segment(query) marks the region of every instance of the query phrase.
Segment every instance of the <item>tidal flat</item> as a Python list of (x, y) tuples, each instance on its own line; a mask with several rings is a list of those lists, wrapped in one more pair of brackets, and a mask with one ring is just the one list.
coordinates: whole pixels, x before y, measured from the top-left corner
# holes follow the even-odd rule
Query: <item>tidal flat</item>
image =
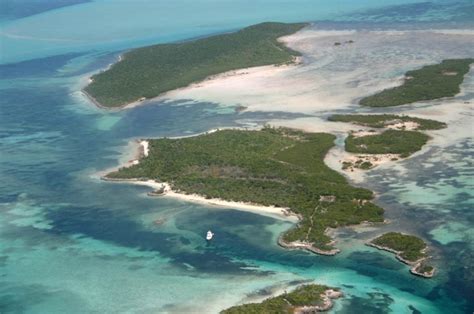
[[(148, 2), (144, 3), (97, 1), (52, 10), (21, 19), (12, 18), (3, 24), (0, 92), (1, 120), (0, 247), (0, 272), (3, 279), (0, 289), (0, 311), (33, 313), (142, 312), (180, 313), (191, 310), (215, 313), (237, 304), (258, 302), (310, 282), (343, 289), (345, 297), (335, 302), (333, 313), (377, 312), (472, 313), (473, 275), (468, 266), (473, 264), (472, 205), (472, 104), (474, 88), (472, 71), (468, 73), (460, 94), (452, 98), (389, 109), (360, 108), (356, 102), (362, 97), (400, 84), (405, 72), (446, 59), (472, 57), (473, 32), (468, 0), (450, 3), (415, 3), (408, 1), (383, 1), (392, 7), (380, 7), (380, 1), (348, 2), (343, 13), (332, 1), (316, 8), (313, 1), (294, 1), (281, 3), (262, 1), (254, 11), (248, 1), (233, 1), (231, 11), (213, 1), (202, 1), (186, 10), (176, 10), (177, 2)], [(299, 251), (288, 251), (276, 245), (277, 236), (292, 226), (291, 222), (252, 213), (172, 199), (147, 197), (150, 187), (102, 182), (94, 174), (134, 158), (129, 145), (134, 139), (186, 136), (222, 127), (257, 127), (267, 123), (303, 128), (311, 132), (329, 132), (337, 135), (336, 144), (324, 161), (339, 170), (338, 153), (343, 151), (344, 138), (353, 125), (325, 121), (333, 113), (402, 114), (445, 122), (447, 129), (427, 131), (432, 138), (420, 151), (402, 161), (389, 163), (363, 173), (346, 173), (353, 184), (375, 191), (377, 204), (386, 209), (385, 216), (391, 222), (376, 229), (371, 226), (338, 229), (340, 254), (330, 258)], [(324, 20), (294, 41), (306, 54), (302, 66), (273, 68), (265, 73), (256, 69), (237, 84), (237, 77), (180, 91), (126, 111), (102, 112), (79, 94), (88, 77), (112, 63), (123, 50), (160, 42), (169, 42), (229, 31), (270, 19), (285, 22)], [(366, 241), (388, 231), (412, 233), (424, 239), (433, 251), (433, 264), (442, 271), (429, 280), (412, 276), (391, 254), (365, 246)], [(214, 244), (207, 247), (203, 237), (210, 227), (217, 234)], [(240, 17), (234, 12), (246, 9), (255, 13)], [(156, 11), (167, 12), (166, 18), (157, 18)], [(333, 46), (353, 39), (351, 45)], [(238, 104), (249, 109), (237, 113)]]

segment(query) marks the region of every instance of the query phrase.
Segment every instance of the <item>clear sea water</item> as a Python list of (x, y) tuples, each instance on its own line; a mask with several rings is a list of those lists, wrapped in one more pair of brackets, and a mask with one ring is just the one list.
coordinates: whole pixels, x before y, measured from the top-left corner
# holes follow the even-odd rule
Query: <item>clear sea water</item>
[[(434, 262), (441, 270), (435, 278), (428, 280), (409, 275), (408, 268), (389, 255), (364, 246), (362, 234), (351, 229), (341, 231), (339, 245), (343, 252), (335, 257), (316, 256), (308, 253), (284, 250), (276, 245), (277, 236), (292, 225), (288, 222), (241, 211), (196, 205), (164, 198), (153, 199), (146, 196), (147, 187), (100, 182), (97, 173), (129, 159), (129, 141), (136, 138), (186, 135), (224, 126), (258, 125), (272, 119), (293, 119), (299, 115), (281, 112), (236, 114), (233, 109), (212, 103), (158, 102), (119, 112), (103, 111), (88, 103), (78, 92), (90, 73), (106, 67), (125, 49), (152, 43), (174, 41), (227, 31), (261, 21), (317, 21), (321, 27), (336, 28), (364, 27), (369, 28), (473, 28), (473, 1), (348, 1), (305, 0), (205, 1), (36, 1), (6, 0), (0, 5), (0, 313), (213, 313), (238, 302), (259, 300), (273, 292), (304, 282), (314, 281), (343, 288), (346, 295), (332, 311), (337, 313), (471, 313), (474, 309), (474, 286), (473, 141), (467, 138), (455, 142), (449, 147), (435, 148), (404, 162), (404, 173), (390, 168), (376, 169), (362, 185), (375, 190), (392, 223), (388, 228), (413, 232), (425, 238), (433, 248)], [(218, 236), (212, 245), (206, 245), (202, 235), (211, 227)], [(379, 231), (368, 228), (363, 234)], [(153, 223), (159, 219), (166, 221), (160, 225)]]

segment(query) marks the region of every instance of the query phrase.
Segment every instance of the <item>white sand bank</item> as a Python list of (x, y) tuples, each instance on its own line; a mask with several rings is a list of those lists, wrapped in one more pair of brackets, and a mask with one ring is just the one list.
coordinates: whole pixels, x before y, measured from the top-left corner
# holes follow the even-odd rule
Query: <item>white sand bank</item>
[[(309, 28), (281, 39), (287, 46), (303, 53), (303, 64), (280, 67), (268, 66), (244, 69), (221, 75), (197, 84), (167, 93), (161, 99), (177, 100), (190, 99), (197, 101), (211, 102), (232, 106), (238, 105), (245, 106), (250, 111), (276, 111), (312, 113), (352, 108), (358, 99), (384, 89), (402, 84), (404, 72), (429, 64), (436, 63), (446, 58), (460, 58), (472, 56), (471, 48), (474, 43), (474, 35), (470, 44), (469, 35), (455, 33), (436, 33), (429, 31), (405, 31), (401, 32), (385, 31), (337, 31), (317, 30)], [(339, 46), (334, 46), (335, 41), (345, 43)], [(346, 44), (350, 40), (355, 42)]]

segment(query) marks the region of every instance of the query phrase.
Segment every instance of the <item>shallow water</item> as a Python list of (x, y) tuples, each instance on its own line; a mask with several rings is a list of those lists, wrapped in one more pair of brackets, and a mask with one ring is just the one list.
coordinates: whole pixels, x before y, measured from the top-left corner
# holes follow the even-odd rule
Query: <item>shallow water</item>
[[(440, 134), (445, 140), (406, 162), (372, 171), (364, 185), (380, 193), (379, 203), (387, 209), (387, 216), (393, 222), (384, 229), (414, 232), (427, 240), (433, 248), (435, 263), (441, 270), (437, 277), (427, 280), (415, 277), (389, 254), (366, 247), (363, 242), (383, 229), (359, 228), (341, 230), (339, 243), (342, 253), (334, 257), (317, 256), (304, 252), (284, 250), (276, 245), (276, 238), (290, 223), (246, 212), (191, 204), (164, 198), (148, 198), (146, 187), (103, 182), (97, 179), (97, 173), (131, 158), (129, 141), (136, 138), (186, 135), (226, 126), (255, 126), (271, 120), (292, 120), (308, 116), (297, 113), (273, 112), (252, 112), (237, 114), (229, 104), (185, 101), (157, 102), (118, 112), (105, 112), (92, 106), (78, 92), (88, 73), (105, 67), (116, 59), (118, 50), (145, 43), (175, 40), (222, 31), (269, 19), (285, 20), (332, 19), (345, 21), (321, 22), (320, 26), (332, 29), (360, 29), (360, 16), (375, 16), (390, 23), (365, 22), (364, 28), (409, 27), (394, 23), (417, 7), (420, 12), (411, 16), (412, 27), (467, 28), (461, 11), (453, 15), (453, 2), (440, 1), (436, 7), (416, 6), (364, 11), (381, 5), (374, 1), (339, 1), (335, 5), (323, 0), (318, 8), (310, 1), (271, 3), (267, 1), (232, 1), (233, 10), (218, 6), (219, 16), (208, 10), (213, 1), (187, 6), (158, 2), (143, 3), (99, 1), (59, 8), (27, 17), (17, 11), (2, 21), (0, 84), (0, 313), (103, 313), (215, 312), (239, 302), (258, 300), (301, 282), (313, 281), (341, 287), (347, 296), (332, 311), (338, 313), (446, 313), (467, 313), (474, 309), (472, 298), (474, 294), (472, 214), (472, 140)], [(202, 237), (210, 227), (217, 234), (214, 242), (208, 246)], [(258, 8), (246, 17), (232, 14), (235, 8)], [(150, 19), (164, 7), (168, 6), (166, 19)], [(455, 53), (464, 53), (465, 42), (458, 39)], [(469, 83), (461, 99), (472, 99)], [(109, 13), (101, 19), (88, 15), (93, 7), (94, 14)], [(417, 23), (415, 19), (426, 20), (427, 13), (433, 24)], [(415, 3), (411, 1), (392, 1), (386, 4)], [(387, 73), (387, 79), (391, 80), (400, 73)], [(120, 23), (126, 15), (130, 23)], [(132, 8), (137, 15), (128, 14)]]

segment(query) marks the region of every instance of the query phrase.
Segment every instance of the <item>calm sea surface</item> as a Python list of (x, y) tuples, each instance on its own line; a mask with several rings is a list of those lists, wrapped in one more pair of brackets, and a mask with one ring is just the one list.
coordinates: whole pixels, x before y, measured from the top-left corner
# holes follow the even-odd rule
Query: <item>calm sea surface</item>
[[(90, 104), (78, 93), (90, 73), (112, 64), (122, 50), (151, 43), (176, 41), (231, 30), (261, 21), (318, 21), (318, 27), (332, 29), (363, 27), (368, 29), (445, 28), (474, 29), (472, 1), (383, 1), (368, 0), (310, 1), (108, 1), (52, 0), (46, 2), (4, 0), (0, 7), (0, 313), (100, 313), (215, 312), (241, 301), (259, 300), (274, 291), (310, 281), (341, 287), (347, 296), (332, 310), (337, 313), (471, 313), (474, 309), (474, 285), (473, 140), (468, 137), (457, 140), (447, 147), (436, 147), (403, 163), (404, 172), (393, 169), (374, 170), (364, 185), (380, 194), (378, 202), (387, 209), (387, 217), (394, 222), (387, 229), (408, 231), (421, 235), (433, 248), (434, 262), (440, 269), (439, 275), (429, 281), (410, 275), (407, 268), (389, 255), (364, 246), (364, 236), (378, 230), (341, 230), (340, 246), (344, 252), (333, 258), (280, 249), (276, 244), (277, 236), (292, 225), (288, 222), (241, 211), (202, 206), (164, 198), (153, 199), (146, 196), (147, 187), (101, 182), (97, 173), (131, 158), (129, 141), (136, 138), (186, 135), (226, 126), (260, 125), (271, 119), (292, 119), (300, 116), (282, 112), (236, 114), (234, 109), (211, 103), (159, 102), (119, 112), (102, 111)], [(471, 73), (463, 101), (473, 100), (474, 84)], [(217, 235), (212, 245), (206, 245), (203, 235), (210, 227)]]

